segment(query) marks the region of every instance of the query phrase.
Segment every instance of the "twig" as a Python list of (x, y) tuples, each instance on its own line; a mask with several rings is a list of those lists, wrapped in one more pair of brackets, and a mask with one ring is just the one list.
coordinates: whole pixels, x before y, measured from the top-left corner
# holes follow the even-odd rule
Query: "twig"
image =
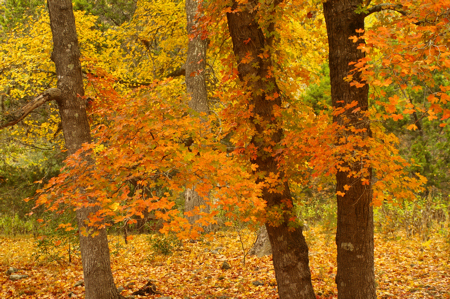
[(240, 231), (240, 229), (237, 224), (236, 228), (237, 227), (238, 229), (237, 230), (243, 253), (243, 264), (245, 268), (246, 260), (247, 252), (246, 252), (244, 244), (242, 238)]

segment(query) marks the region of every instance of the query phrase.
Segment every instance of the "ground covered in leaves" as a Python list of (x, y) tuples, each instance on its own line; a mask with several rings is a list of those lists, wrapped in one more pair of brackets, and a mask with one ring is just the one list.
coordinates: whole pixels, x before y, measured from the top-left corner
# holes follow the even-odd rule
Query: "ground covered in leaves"
[[(254, 233), (246, 231), (218, 232), (215, 236), (173, 247), (174, 243), (168, 242), (159, 236), (139, 235), (133, 236), (126, 245), (121, 237), (110, 235), (110, 245), (113, 271), (117, 286), (123, 287), (122, 295), (127, 296), (139, 289), (151, 279), (156, 286), (160, 295), (149, 295), (145, 298), (158, 298), (166, 296), (174, 298), (277, 298), (275, 275), (270, 256), (259, 258), (246, 256), (244, 265), (244, 252), (248, 251), (255, 239)], [(375, 244), (376, 248), (375, 253), (377, 288), (378, 298), (450, 298), (450, 246), (437, 234), (425, 243), (416, 238), (408, 239), (400, 233), (394, 236), (376, 235)], [(76, 251), (71, 253), (71, 263), (68, 262), (68, 244), (56, 242), (58, 246), (42, 248), (37, 246), (38, 242), (32, 237), (10, 238), (0, 237), (0, 298), (83, 298), (82, 270), (80, 258)], [(336, 274), (336, 251), (333, 234), (326, 234), (319, 228), (313, 228), (305, 233), (310, 247), (310, 262), (314, 287), (318, 298), (337, 298), (337, 290), (333, 280)], [(29, 276), (12, 282), (6, 272), (12, 267), (17, 268), (16, 274)], [(231, 269), (222, 269), (225, 261), (230, 265)]]

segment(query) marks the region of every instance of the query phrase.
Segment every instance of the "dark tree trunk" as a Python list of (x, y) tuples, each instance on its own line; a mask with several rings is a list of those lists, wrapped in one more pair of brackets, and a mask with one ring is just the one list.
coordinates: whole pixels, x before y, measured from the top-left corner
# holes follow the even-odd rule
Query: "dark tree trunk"
[[(337, 196), (338, 209), (336, 242), (337, 246), (337, 261), (338, 267), (336, 279), (339, 298), (345, 299), (370, 298), (376, 298), (374, 270), (373, 212), (371, 204), (372, 200), (371, 181), (371, 169), (368, 169), (368, 184), (363, 184), (360, 177), (349, 177), (348, 172), (340, 171), (336, 174), (337, 190), (346, 194), (342, 196)], [(329, 0), (323, 4), (329, 43), (329, 59), (332, 101), (334, 108), (340, 108), (355, 101), (359, 104), (343, 114), (334, 117), (334, 121), (347, 128), (366, 129), (358, 135), (364, 139), (371, 136), (369, 120), (366, 113), (368, 109), (368, 86), (357, 88), (343, 80), (354, 67), (349, 62), (355, 62), (364, 57), (364, 53), (357, 49), (358, 44), (348, 38), (356, 34), (355, 29), (364, 29), (364, 15), (355, 13), (358, 6), (364, 4), (362, 0)], [(367, 167), (362, 160), (358, 158), (358, 162), (346, 162), (344, 166), (349, 167), (353, 172)], [(336, 143), (340, 145), (347, 138), (339, 138), (356, 134), (347, 129), (336, 137)], [(364, 154), (368, 148), (364, 147), (355, 148)], [(361, 108), (359, 112), (354, 113), (355, 108)], [(350, 186), (350, 190), (345, 190), (345, 185)], [(353, 78), (358, 80), (358, 74)]]
[[(205, 77), (207, 43), (207, 39), (202, 39), (201, 28), (197, 28), (197, 22), (196, 15), (198, 19), (201, 2), (194, 0), (186, 0), (185, 7), (187, 19), (187, 31), (189, 38), (187, 56), (185, 67), (185, 80), (187, 92), (190, 97), (189, 106), (195, 113), (202, 114), (200, 113), (209, 114), (208, 99)], [(195, 184), (194, 187), (186, 190), (185, 195), (185, 212), (189, 212), (202, 205), (206, 207), (201, 212), (209, 212), (210, 208), (206, 201), (195, 190)], [(186, 218), (192, 226), (201, 216), (199, 215), (194, 215)], [(211, 228), (211, 226), (203, 227), (208, 232)]]
[[(246, 85), (251, 94), (249, 107), (253, 106), (253, 116), (251, 120), (255, 126), (256, 132), (252, 139), (252, 143), (257, 152), (252, 162), (258, 165), (258, 173), (263, 178), (270, 174), (278, 175), (279, 180), (278, 187), (281, 193), (274, 193), (265, 188), (262, 195), (267, 204), (268, 209), (278, 207), (284, 210), (284, 217), (277, 226), (266, 225), (273, 253), (273, 261), (278, 287), (278, 292), (281, 299), (315, 298), (311, 280), (311, 275), (309, 267), (308, 248), (301, 227), (295, 228), (289, 227), (288, 215), (292, 212), (287, 207), (292, 200), (291, 194), (283, 173), (279, 168), (276, 159), (272, 153), (282, 140), (283, 134), (280, 121), (274, 112), (274, 106), (282, 107), (281, 96), (274, 99), (267, 99), (267, 96), (272, 96), (276, 93), (281, 94), (274, 77), (270, 75), (272, 67), (271, 57), (262, 58), (267, 46), (271, 46), (271, 39), (266, 39), (257, 22), (257, 13), (253, 8), (251, 12), (247, 9), (258, 7), (258, 1), (251, 1), (245, 6), (238, 7), (237, 3), (233, 1), (233, 10), (239, 9), (239, 12), (227, 13), (228, 25), (233, 44), (233, 50), (238, 62), (238, 72), (240, 80)], [(252, 59), (251, 63), (240, 63), (248, 52)], [(268, 30), (273, 32), (275, 24), (271, 24)]]
[[(84, 93), (80, 60), (80, 55), (71, 0), (48, 0), (48, 6), (54, 46), (51, 58), (55, 63), (58, 80), (58, 87), (61, 93), (58, 104), (66, 146), (70, 155), (80, 149), (83, 143), (91, 142), (90, 129), (86, 112), (85, 102), (81, 97)], [(105, 229), (96, 229), (96, 237), (80, 235), (80, 245), (84, 275), (85, 289), (85, 299), (106, 299), (119, 298), (119, 294), (115, 286), (110, 266), (110, 258), (107, 237)], [(85, 222), (91, 213), (96, 213), (97, 207), (77, 209), (77, 216), (79, 228), (86, 227)]]

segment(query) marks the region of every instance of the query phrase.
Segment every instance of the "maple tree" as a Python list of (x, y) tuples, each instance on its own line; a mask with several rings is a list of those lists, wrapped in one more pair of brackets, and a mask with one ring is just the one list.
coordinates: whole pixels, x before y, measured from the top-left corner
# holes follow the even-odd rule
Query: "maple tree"
[[(247, 106), (250, 122), (252, 126), (251, 140), (247, 148), (248, 154), (255, 167), (257, 182), (263, 183), (262, 198), (267, 202), (268, 212), (279, 212), (273, 215), (277, 218), (267, 220), (266, 227), (271, 244), (274, 264), (276, 272), (280, 298), (314, 298), (308, 259), (308, 248), (302, 232), (301, 226), (296, 227), (291, 225), (293, 215), (292, 210), (293, 203), (287, 180), (283, 171), (279, 169), (276, 155), (277, 147), (283, 138), (283, 130), (276, 114), (282, 105), (281, 92), (272, 73), (272, 65), (270, 49), (265, 46), (270, 46), (274, 41), (274, 20), (269, 20), (266, 29), (258, 22), (258, 3), (248, 2), (254, 7), (252, 10), (233, 1), (232, 11), (227, 12), (228, 25), (233, 44), (233, 50), (238, 62), (237, 70), (244, 89), (243, 94), (248, 93), (248, 101)], [(266, 7), (265, 13), (276, 15), (276, 3), (271, 7)]]
[[(364, 43), (357, 44), (358, 38), (354, 36), (352, 32), (360, 33), (364, 32), (364, 19), (372, 13), (388, 10), (398, 11), (402, 15), (406, 15), (408, 23), (417, 25), (427, 21), (426, 4), (422, 2), (423, 7), (417, 7), (420, 14), (425, 20), (410, 15), (402, 9), (411, 7), (408, 2), (397, 4), (378, 4), (371, 7), (363, 1), (327, 1), (324, 5), (324, 10), (328, 34), (330, 51), (329, 55), (332, 99), (335, 110), (334, 119), (337, 123), (345, 128), (345, 133), (339, 133), (337, 141), (338, 145), (347, 143), (350, 138), (357, 136), (363, 141), (372, 137), (371, 128), (369, 120), (369, 100), (368, 85), (361, 81), (369, 79), (373, 72), (369, 71), (365, 64), (368, 60), (365, 54), (371, 51)], [(371, 181), (372, 170), (369, 166), (365, 166), (365, 157), (369, 152), (367, 145), (361, 144), (354, 149), (362, 152), (357, 159), (345, 160), (337, 174), (338, 214), (338, 224), (336, 240), (338, 249), (338, 273), (336, 279), (340, 298), (376, 298), (373, 256), (373, 221)], [(396, 64), (402, 60), (397, 53), (404, 55), (411, 62), (417, 62), (409, 55), (405, 55), (406, 48), (404, 43), (399, 42), (398, 35), (394, 35), (399, 48), (393, 61), (383, 57), (383, 64), (388, 62), (394, 71), (399, 68), (403, 70), (399, 74), (412, 74), (402, 68), (406, 63)], [(390, 97), (390, 106), (385, 105), (394, 120), (402, 119), (401, 115), (394, 114), (398, 96)], [(405, 24), (403, 20), (391, 29), (401, 35)], [(389, 85), (390, 81), (382, 82), (375, 80), (375, 86)], [(421, 77), (424, 73), (419, 74), (412, 63), (413, 69), (412, 73)], [(340, 16), (338, 12), (349, 12), (345, 17)], [(416, 55), (420, 56), (423, 52), (415, 50)], [(389, 47), (389, 51), (396, 51), (394, 47)], [(375, 39), (381, 38), (380, 31)], [(368, 44), (372, 43), (371, 39), (367, 37)], [(433, 116), (434, 113), (432, 109), (429, 113)], [(416, 111), (410, 109), (411, 115)], [(410, 103), (409, 109), (415, 106)], [(353, 9), (357, 6), (361, 11)], [(386, 26), (380, 28), (386, 31)], [(342, 106), (346, 109), (339, 111)], [(357, 72), (353, 68), (355, 64)], [(359, 267), (353, 267), (358, 263)], [(422, 33), (416, 34), (421, 37)], [(349, 85), (347, 81), (352, 81)]]
[[(86, 102), (80, 98), (84, 93), (79, 50), (75, 24), (71, 1), (54, 1), (48, 0), (48, 6), (54, 46), (51, 58), (55, 62), (56, 72), (58, 76), (58, 89), (61, 93), (57, 98), (66, 147), (71, 155), (81, 148), (82, 143), (91, 142), (90, 129), (86, 112)], [(97, 229), (90, 235), (83, 234), (83, 228), (86, 228), (89, 215), (96, 211), (95, 199), (88, 199), (93, 205), (82, 207), (76, 211), (80, 233), (80, 242), (87, 298), (120, 298), (115, 286), (110, 266), (110, 259), (105, 229)], [(85, 163), (93, 163), (88, 159), (84, 159)], [(81, 188), (80, 193), (84, 193)]]
[(343, 80), (352, 68), (351, 63), (363, 58), (365, 54), (348, 38), (357, 31), (364, 27), (364, 15), (355, 13), (354, 7), (362, 5), (364, 1), (328, 1), (323, 4), (329, 43), (329, 59), (331, 86), (331, 94), (334, 111), (333, 121), (344, 129), (336, 137), (336, 146), (354, 143), (352, 148), (355, 153), (353, 159), (344, 158), (337, 168), (336, 179), (337, 203), (337, 225), (336, 242), (338, 250), (338, 270), (336, 281), (340, 298), (376, 298), (374, 266), (374, 257), (372, 191), (372, 168), (366, 164), (368, 148), (363, 142), (372, 136), (370, 125), (368, 121), (368, 85), (355, 87)]
[[(21, 110), (21, 115), (16, 115), (16, 119), (13, 123), (9, 122), (5, 125), (10, 125), (21, 120), (25, 116), (48, 99), (55, 100), (58, 104), (60, 112), (62, 127), (64, 133), (66, 146), (70, 154), (74, 154), (80, 147), (82, 143), (91, 142), (90, 130), (84, 100), (80, 98), (84, 93), (79, 50), (74, 18), (71, 1), (48, 1), (49, 14), (54, 46), (51, 58), (54, 61), (58, 78), (58, 89), (50, 89)], [(80, 245), (82, 254), (84, 274), (86, 285), (86, 298), (118, 298), (119, 296), (114, 284), (110, 267), (110, 259), (105, 229), (96, 229), (96, 235), (80, 235)], [(94, 207), (85, 206), (77, 210), (78, 224), (81, 232), (86, 226), (89, 215), (97, 209)]]
[[(208, 41), (200, 31), (200, 24), (199, 19), (201, 18), (203, 9), (201, 2), (187, 0), (185, 6), (187, 21), (187, 32), (189, 40), (185, 68), (185, 79), (187, 92), (190, 97), (189, 106), (201, 119), (205, 118), (210, 112), (208, 101), (208, 95), (206, 83), (206, 74), (205, 76), (206, 66)], [(210, 207), (205, 201), (195, 190), (195, 183), (193, 188), (187, 188), (185, 194), (186, 201), (185, 206), (185, 212), (192, 213), (197, 207), (201, 210), (208, 213)], [(189, 223), (193, 224), (201, 217), (199, 215), (188, 216)], [(205, 125), (205, 130), (209, 129)]]

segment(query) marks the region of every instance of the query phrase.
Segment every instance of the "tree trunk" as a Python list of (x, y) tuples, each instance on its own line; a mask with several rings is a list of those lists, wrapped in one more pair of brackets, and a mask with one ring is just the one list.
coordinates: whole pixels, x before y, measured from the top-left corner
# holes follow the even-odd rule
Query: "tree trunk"
[[(196, 15), (198, 18), (199, 9), (201, 5), (201, 1), (191, 0), (186, 0), (185, 7), (187, 19), (187, 33), (189, 37), (187, 56), (185, 67), (185, 80), (187, 92), (190, 97), (189, 106), (195, 113), (202, 114), (200, 113), (209, 114), (208, 99), (205, 77), (207, 43), (207, 39), (202, 39), (202, 35), (200, 29), (196, 28)], [(185, 212), (189, 212), (202, 205), (206, 207), (200, 211), (208, 213), (210, 211), (210, 207), (206, 202), (195, 190), (195, 184), (193, 188), (188, 188), (185, 193)], [(196, 215), (186, 217), (192, 226), (202, 216)], [(210, 231), (211, 226), (202, 228), (206, 231)]]
[[(234, 0), (232, 10), (237, 12), (227, 13), (228, 26), (232, 40), (234, 53), (238, 61), (238, 74), (240, 79), (246, 86), (251, 93), (249, 107), (253, 107), (253, 115), (250, 120), (254, 124), (256, 132), (251, 141), (252, 145), (256, 150), (255, 156), (251, 161), (257, 165), (259, 181), (264, 181), (268, 175), (275, 175), (279, 179), (276, 187), (272, 186), (281, 192), (270, 192), (266, 186), (263, 190), (262, 197), (267, 203), (267, 209), (280, 208), (284, 213), (282, 219), (274, 226), (266, 224), (273, 253), (273, 261), (278, 287), (278, 292), (281, 299), (315, 298), (311, 280), (311, 275), (309, 267), (308, 248), (301, 227), (294, 228), (289, 226), (289, 217), (292, 211), (288, 207), (292, 201), (291, 194), (283, 172), (279, 168), (276, 158), (273, 154), (277, 145), (282, 141), (283, 133), (280, 122), (274, 111), (274, 106), (282, 107), (281, 95), (268, 100), (267, 96), (272, 96), (276, 93), (281, 94), (274, 77), (270, 75), (273, 67), (270, 54), (265, 52), (267, 46), (271, 46), (273, 38), (266, 38), (257, 22), (258, 18), (256, 9), (258, 2), (254, 0), (243, 6), (239, 6)], [(248, 53), (252, 60), (246, 64), (241, 62)], [(274, 30), (273, 22), (268, 29), (271, 34)]]
[[(81, 97), (84, 93), (80, 60), (80, 55), (71, 0), (48, 0), (48, 6), (50, 18), (50, 23), (53, 36), (54, 49), (51, 57), (55, 64), (58, 81), (57, 85), (61, 92), (58, 104), (66, 146), (69, 154), (73, 154), (80, 149), (83, 143), (91, 142), (90, 129), (86, 112), (85, 102)], [(85, 236), (80, 233), (80, 245), (84, 275), (85, 289), (85, 299), (115, 299), (120, 297), (115, 286), (110, 266), (110, 258), (107, 237), (105, 229), (93, 229), (99, 235), (93, 236)], [(78, 209), (76, 214), (80, 230), (86, 226), (86, 221), (91, 213), (95, 213), (98, 208), (92, 207)]]
[[(204, 208), (199, 211), (208, 213), (210, 211), (209, 206), (206, 202), (195, 190), (195, 186), (192, 188), (187, 188), (185, 194), (185, 212), (188, 212), (193, 210), (197, 207), (199, 207), (203, 205), (205, 208)], [(199, 215), (194, 215), (192, 216), (187, 216), (188, 220), (191, 225), (194, 225), (196, 221), (200, 219), (203, 216)], [(203, 227), (207, 233), (209, 231), (209, 227)]]
[[(336, 176), (337, 184), (337, 191), (346, 194), (342, 196), (337, 196), (338, 209), (336, 242), (337, 246), (337, 261), (338, 267), (336, 279), (339, 298), (355, 299), (360, 298), (376, 298), (374, 268), (373, 212), (371, 204), (372, 200), (371, 181), (371, 170), (369, 167), (367, 178), (369, 183), (363, 184), (360, 177), (349, 177), (349, 173), (345, 171), (338, 171)], [(348, 38), (356, 34), (355, 29), (364, 29), (364, 15), (355, 13), (357, 7), (364, 4), (362, 0), (329, 0), (323, 4), (329, 43), (329, 59), (332, 101), (334, 109), (339, 108), (356, 101), (358, 105), (340, 115), (334, 116), (334, 121), (347, 128), (365, 129), (362, 133), (355, 133), (349, 130), (338, 134), (336, 144), (341, 145), (345, 142), (343, 137), (358, 134), (359, 138), (366, 139), (371, 136), (369, 119), (366, 113), (368, 109), (368, 85), (358, 88), (343, 80), (354, 67), (348, 63), (357, 61), (365, 56), (363, 52), (357, 49), (358, 44)], [(358, 162), (346, 161), (343, 166), (347, 166), (350, 170), (356, 172), (367, 167), (359, 156)], [(363, 146), (355, 147), (355, 150), (359, 151), (366, 156), (368, 148)], [(356, 108), (360, 108), (359, 112), (354, 113)], [(353, 78), (359, 80), (358, 75)], [(350, 190), (345, 190), (349, 186)]]
[(198, 113), (202, 113), (209, 114), (208, 99), (205, 76), (207, 43), (207, 39), (202, 39), (201, 28), (197, 28), (198, 26), (196, 16), (198, 17), (199, 9), (201, 6), (202, 1), (192, 0), (186, 0), (185, 6), (187, 19), (187, 33), (189, 37), (187, 56), (185, 67), (185, 80), (187, 92), (191, 98), (189, 105), (190, 108)]
[(258, 230), (257, 234), (257, 238), (251, 249), (249, 250), (248, 255), (256, 255), (257, 257), (261, 257), (272, 254), (272, 250), (267, 230), (265, 226), (263, 226)]

